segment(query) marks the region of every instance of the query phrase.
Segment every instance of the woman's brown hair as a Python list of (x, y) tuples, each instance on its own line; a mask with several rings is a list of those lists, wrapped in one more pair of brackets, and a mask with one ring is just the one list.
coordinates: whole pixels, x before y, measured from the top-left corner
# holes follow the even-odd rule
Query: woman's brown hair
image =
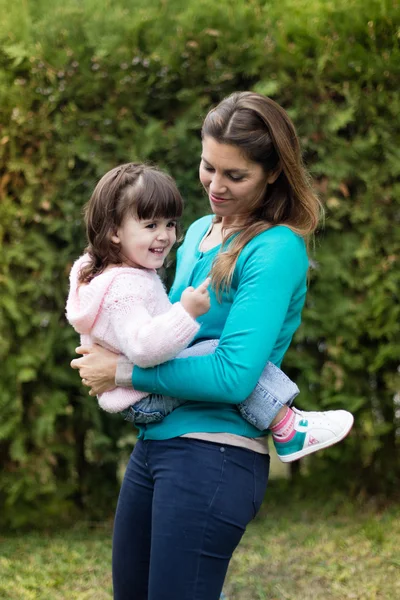
[[(212, 280), (217, 293), (230, 287), (236, 263), (241, 251), (250, 240), (260, 233), (274, 226), (284, 224), (301, 236), (307, 238), (315, 231), (322, 213), (321, 203), (311, 187), (310, 179), (302, 161), (300, 145), (294, 126), (286, 112), (275, 102), (269, 98), (253, 92), (238, 92), (226, 98), (206, 115), (202, 129), (202, 138), (210, 137), (219, 143), (237, 147), (246, 158), (261, 165), (266, 174), (278, 174), (274, 182), (267, 185), (265, 194), (258, 206), (243, 218), (242, 222), (229, 229), (229, 233), (224, 235), (224, 244), (233, 233), (237, 234), (217, 257), (212, 268)], [(217, 217), (217, 222), (222, 219)]]
[(111, 264), (117, 265), (122, 263), (119, 244), (114, 243), (111, 238), (122, 224), (126, 216), (134, 216), (141, 220), (149, 220), (161, 218), (170, 219), (180, 219), (183, 209), (183, 201), (174, 181), (169, 175), (152, 166), (139, 163), (128, 163), (115, 168), (104, 175), (97, 185), (84, 211), (88, 245), (86, 249), (90, 260), (81, 270), (79, 276), (80, 283), (88, 283), (97, 275), (104, 271), (107, 266)]

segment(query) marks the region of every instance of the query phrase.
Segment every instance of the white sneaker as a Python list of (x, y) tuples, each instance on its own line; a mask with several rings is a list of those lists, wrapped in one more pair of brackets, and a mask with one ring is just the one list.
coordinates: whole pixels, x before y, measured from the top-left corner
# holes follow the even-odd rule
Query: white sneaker
[(343, 410), (333, 410), (325, 412), (319, 412), (313, 411), (307, 412), (293, 408), (291, 409), (295, 414), (295, 418), (294, 429), (290, 439), (281, 442), (273, 437), (273, 441), (279, 458), (283, 463), (292, 462), (310, 454), (333, 445), (345, 438), (353, 426), (354, 418), (350, 412)]

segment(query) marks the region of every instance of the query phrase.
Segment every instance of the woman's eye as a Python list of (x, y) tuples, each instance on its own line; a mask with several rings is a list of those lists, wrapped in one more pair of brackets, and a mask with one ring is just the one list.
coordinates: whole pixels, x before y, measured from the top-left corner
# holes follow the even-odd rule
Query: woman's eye
[(204, 170), (206, 170), (208, 172), (213, 172), (214, 170), (215, 169), (209, 166), (203, 165)]
[(230, 180), (234, 182), (239, 182), (243, 180), (243, 176), (237, 176), (229, 175)]

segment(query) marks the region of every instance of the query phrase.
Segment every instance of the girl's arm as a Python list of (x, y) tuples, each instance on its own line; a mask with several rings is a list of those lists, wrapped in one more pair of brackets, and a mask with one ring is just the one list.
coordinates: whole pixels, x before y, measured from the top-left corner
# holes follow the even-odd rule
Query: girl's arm
[(239, 281), (233, 303), (222, 333), (219, 346), (213, 355), (174, 360), (150, 369), (142, 369), (134, 365), (132, 381), (134, 388), (153, 393), (168, 395), (188, 400), (239, 403), (245, 400), (253, 390), (265, 365), (270, 358), (292, 304), (292, 299), (298, 297), (294, 319), (298, 318), (290, 336), (299, 324), (305, 289), (305, 280), (308, 262), (303, 241), (286, 227), (278, 227), (257, 236), (242, 252), (237, 269)]
[[(171, 305), (168, 311), (154, 317), (148, 312), (149, 296), (132, 276), (120, 275), (116, 280), (116, 284), (109, 289), (106, 309), (109, 313), (110, 323), (120, 351), (131, 361), (136, 365), (143, 368), (151, 367), (173, 358), (188, 345), (195, 335), (199, 328), (199, 324), (189, 315), (180, 302)], [(150, 293), (160, 293), (157, 289), (155, 291), (150, 289)], [(165, 297), (164, 307), (167, 301)]]

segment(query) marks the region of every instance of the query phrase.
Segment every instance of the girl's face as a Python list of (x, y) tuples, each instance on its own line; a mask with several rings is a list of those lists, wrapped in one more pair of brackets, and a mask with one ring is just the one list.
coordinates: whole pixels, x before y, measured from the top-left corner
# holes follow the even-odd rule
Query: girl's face
[(124, 220), (121, 226), (111, 238), (114, 243), (120, 244), (121, 252), (121, 257), (125, 265), (137, 268), (156, 269), (162, 267), (164, 261), (176, 240), (176, 221), (170, 219), (160, 218), (152, 220), (140, 220), (133, 216), (128, 216)]
[(246, 158), (238, 147), (217, 142), (214, 138), (206, 136), (203, 140), (203, 149), (199, 171), (200, 180), (208, 195), (212, 211), (217, 215), (223, 218), (223, 221), (233, 223), (236, 219), (248, 214), (258, 206), (264, 196), (268, 182), (271, 178), (267, 175), (261, 165)]

